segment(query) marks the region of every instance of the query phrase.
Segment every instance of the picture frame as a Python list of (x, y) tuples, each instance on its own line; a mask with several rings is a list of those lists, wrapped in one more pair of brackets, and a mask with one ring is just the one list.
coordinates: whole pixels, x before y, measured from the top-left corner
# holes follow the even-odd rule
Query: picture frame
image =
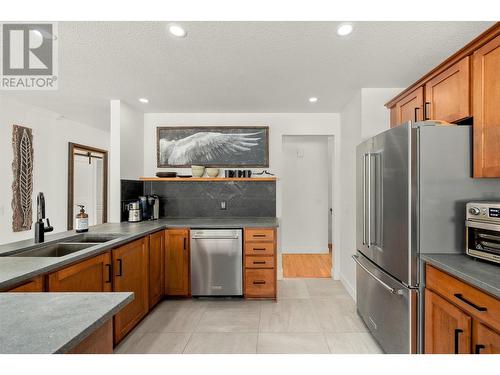
[(231, 167), (264, 168), (269, 167), (269, 126), (158, 126), (156, 135), (157, 163), (157, 168), (186, 168), (192, 165), (202, 165), (206, 167)]

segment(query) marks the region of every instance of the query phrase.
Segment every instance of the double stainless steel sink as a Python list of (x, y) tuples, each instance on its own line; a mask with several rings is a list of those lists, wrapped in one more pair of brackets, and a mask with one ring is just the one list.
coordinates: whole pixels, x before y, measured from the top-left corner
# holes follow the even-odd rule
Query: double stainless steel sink
[(78, 252), (85, 249), (111, 241), (123, 236), (123, 234), (111, 234), (89, 233), (84, 233), (62, 239), (58, 242), (47, 244), (41, 244), (35, 247), (9, 255), (11, 257), (61, 257)]

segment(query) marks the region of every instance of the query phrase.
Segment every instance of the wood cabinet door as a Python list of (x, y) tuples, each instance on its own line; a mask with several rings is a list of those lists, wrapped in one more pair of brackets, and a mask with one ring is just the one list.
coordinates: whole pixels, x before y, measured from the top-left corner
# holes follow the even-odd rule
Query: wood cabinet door
[(390, 111), (390, 127), (392, 128), (397, 126), (401, 124), (398, 124), (399, 119), (398, 118), (398, 110), (396, 105), (395, 105), (389, 109)]
[(473, 115), (474, 123), (473, 127), (474, 139), (474, 177), (500, 177), (500, 153), (499, 151), (500, 139), (500, 35), (473, 53), (473, 88), (472, 92), (473, 100)]
[(190, 263), (189, 242), (189, 229), (167, 229), (165, 237), (165, 294), (171, 296), (188, 296), (190, 292), (189, 290), (190, 280), (189, 261)]
[(148, 286), (149, 282), (148, 253), (148, 238), (146, 237), (117, 248), (112, 251), (114, 276), (113, 279), (115, 292), (134, 292), (134, 300), (126, 306), (118, 313), (114, 316), (114, 332), (115, 344), (119, 342), (148, 312)]
[(425, 354), (466, 354), (471, 352), (471, 317), (466, 314), (461, 310), (431, 291), (425, 288)]
[(164, 286), (164, 253), (165, 231), (160, 231), (149, 236), (149, 309), (151, 309), (160, 301), (163, 296)]
[(473, 349), (475, 354), (500, 354), (500, 334), (491, 329), (484, 325), (478, 322), (475, 326)]
[(396, 122), (394, 126), (398, 126), (406, 122), (410, 121), (414, 122), (423, 120), (423, 101), (424, 103), (423, 87), (419, 87), (397, 102), (396, 107), (396, 113), (394, 119)]
[(58, 271), (49, 274), (48, 281), (48, 292), (108, 292), (112, 291), (112, 273), (111, 254), (108, 252), (72, 265)]
[(43, 292), (45, 291), (44, 282), (43, 276), (38, 276), (30, 281), (9, 290), (8, 291), (8, 292), (17, 293), (38, 292)]
[(450, 122), (455, 122), (471, 116), (470, 105), (470, 58), (467, 56), (452, 66), (431, 79), (426, 83), (425, 88), (424, 119), (440, 120)]

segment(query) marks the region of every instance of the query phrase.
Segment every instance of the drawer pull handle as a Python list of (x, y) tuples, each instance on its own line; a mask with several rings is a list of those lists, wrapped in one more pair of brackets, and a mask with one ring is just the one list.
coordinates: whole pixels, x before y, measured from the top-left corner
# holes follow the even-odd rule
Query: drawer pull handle
[(267, 249), (263, 248), (253, 248), (254, 251), (264, 251)]
[(428, 120), (430, 119), (429, 115), (430, 113), (429, 108), (431, 104), (431, 102), (425, 102), (424, 107), (424, 119), (422, 120)]
[(482, 348), (483, 350), (485, 347), (485, 345), (480, 344), (476, 344), (475, 349), (475, 354), (480, 354)]
[(261, 237), (266, 237), (266, 234), (253, 234), (253, 237), (258, 237), (263, 238)]
[(257, 280), (252, 282), (254, 283), (252, 284), (259, 285), (266, 284), (266, 282), (261, 280)]
[(108, 267), (108, 280), (104, 282), (106, 283), (111, 283), (112, 279), (112, 266), (111, 264), (107, 264), (104, 266)]
[(477, 305), (463, 297), (463, 295), (459, 293), (454, 294), (454, 296), (461, 301), (469, 305), (479, 311), (487, 311), (487, 309), (486, 307), (482, 307)]
[(266, 261), (253, 261), (253, 264), (266, 264)]
[(119, 277), (123, 275), (122, 263), (122, 259), (117, 259), (118, 265), (118, 272), (116, 276)]
[(459, 354), (459, 334), (464, 332), (463, 331), (462, 329), (455, 329), (454, 342), (454, 352), (455, 354)]

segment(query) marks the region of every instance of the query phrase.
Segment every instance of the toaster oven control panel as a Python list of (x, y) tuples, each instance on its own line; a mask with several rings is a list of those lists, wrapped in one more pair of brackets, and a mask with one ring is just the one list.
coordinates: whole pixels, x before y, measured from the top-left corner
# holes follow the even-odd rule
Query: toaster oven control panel
[(471, 202), (466, 204), (466, 218), (467, 220), (496, 222), (500, 223), (500, 202)]

